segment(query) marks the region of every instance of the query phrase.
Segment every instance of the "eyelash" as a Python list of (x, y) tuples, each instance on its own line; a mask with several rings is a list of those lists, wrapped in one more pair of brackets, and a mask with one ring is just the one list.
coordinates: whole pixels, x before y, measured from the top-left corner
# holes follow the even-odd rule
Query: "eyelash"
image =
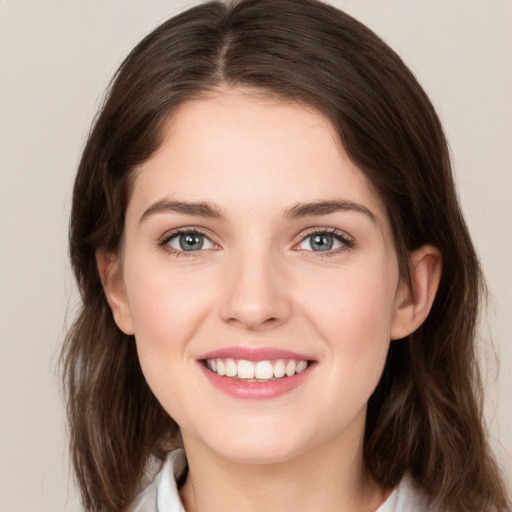
[(301, 244), (308, 238), (317, 235), (330, 235), (342, 244), (340, 248), (324, 251), (313, 251), (297, 249), (309, 254), (308, 257), (322, 258), (335, 256), (343, 252), (351, 250), (355, 247), (355, 240), (346, 233), (335, 228), (321, 228), (315, 227), (301, 234), (301, 239), (294, 245), (294, 249)]
[[(322, 258), (336, 255), (342, 252), (350, 250), (356, 245), (353, 238), (341, 231), (335, 228), (312, 228), (301, 234), (300, 240), (293, 245), (294, 249), (304, 242), (306, 239), (315, 235), (331, 235), (343, 245), (340, 248), (323, 251), (313, 251), (301, 249), (295, 249), (307, 253), (311, 253), (309, 257), (318, 257)], [(161, 248), (171, 255), (178, 257), (192, 257), (197, 256), (197, 253), (202, 251), (194, 251), (176, 250), (169, 245), (169, 242), (176, 237), (182, 235), (198, 235), (203, 236), (208, 239), (211, 243), (218, 246), (212, 239), (211, 235), (204, 230), (196, 227), (185, 227), (176, 229), (163, 235), (161, 239), (158, 241), (157, 246)]]
[(185, 227), (183, 228), (179, 228), (165, 234), (163, 236), (157, 243), (158, 247), (161, 248), (171, 255), (177, 257), (190, 257), (197, 256), (196, 252), (202, 252), (200, 251), (191, 251), (177, 250), (173, 248), (168, 243), (174, 238), (181, 235), (199, 235), (204, 237), (211, 241), (212, 244), (217, 245), (214, 241), (211, 240), (211, 235), (204, 230), (196, 227)]

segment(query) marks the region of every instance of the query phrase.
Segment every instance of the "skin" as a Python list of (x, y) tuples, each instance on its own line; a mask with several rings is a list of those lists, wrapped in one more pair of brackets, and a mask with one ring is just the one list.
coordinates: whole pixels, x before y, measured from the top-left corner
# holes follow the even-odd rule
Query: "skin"
[[(402, 338), (417, 328), (428, 314), (438, 284), (441, 266), (439, 252), (428, 245), (411, 254), (413, 290), (402, 283), (385, 207), (362, 172), (349, 160), (327, 119), (313, 109), (260, 96), (245, 90), (225, 89), (201, 99), (185, 103), (168, 121), (160, 149), (136, 171), (136, 179), (126, 215), (126, 228), (120, 255), (98, 251), (98, 266), (116, 322), (124, 332), (135, 335), (139, 357), (145, 377), (159, 401), (180, 426), (190, 470), (181, 494), (187, 511), (271, 510), (375, 511), (388, 494), (363, 473), (362, 445), (367, 402), (382, 373), (390, 340)], [(222, 393), (207, 380), (196, 359), (208, 351), (232, 346), (280, 348), (302, 353), (316, 362), (301, 385), (281, 396), (265, 400), (242, 400)], [(341, 200), (357, 208), (292, 217), (289, 213), (298, 203)], [(179, 251), (179, 238), (169, 239), (177, 228), (195, 228), (205, 235), (203, 250)], [(161, 205), (171, 201), (210, 203), (222, 217), (205, 216), (199, 212), (176, 212)], [(329, 252), (312, 251), (310, 234), (327, 230), (342, 237)]]

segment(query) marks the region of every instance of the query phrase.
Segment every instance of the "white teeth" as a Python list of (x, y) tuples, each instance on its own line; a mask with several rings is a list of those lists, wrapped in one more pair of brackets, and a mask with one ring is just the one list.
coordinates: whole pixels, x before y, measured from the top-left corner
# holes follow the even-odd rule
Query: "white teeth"
[(221, 376), (225, 375), (225, 364), (223, 360), (218, 359), (217, 362), (217, 369), (216, 373)]
[(242, 379), (253, 379), (255, 375), (255, 370), (254, 365), (252, 362), (244, 360), (240, 360), (238, 363), (238, 377)]
[(274, 377), (276, 378), (280, 378), (284, 376), (286, 372), (284, 363), (281, 359), (274, 364)]
[(307, 367), (307, 362), (305, 361), (301, 361), (297, 363), (296, 368), (296, 373), (300, 373), (306, 369)]
[(255, 362), (246, 360), (222, 359), (217, 359), (210, 359), (206, 360), (206, 365), (208, 369), (222, 376), (241, 379), (266, 381), (286, 377), (291, 377), (296, 374), (304, 371), (309, 366), (306, 360), (297, 361), (293, 360), (276, 360), (274, 361), (266, 360)]
[(227, 359), (225, 365), (225, 375), (228, 377), (232, 377), (236, 376), (238, 372), (237, 363), (232, 359)]
[(262, 379), (266, 380), (270, 379), (274, 376), (273, 367), (270, 361), (261, 361), (256, 364), (255, 371), (255, 375), (256, 379)]
[(295, 373), (296, 368), (296, 364), (295, 361), (291, 360), (286, 364), (286, 368), (285, 371), (287, 376), (290, 377), (294, 375)]

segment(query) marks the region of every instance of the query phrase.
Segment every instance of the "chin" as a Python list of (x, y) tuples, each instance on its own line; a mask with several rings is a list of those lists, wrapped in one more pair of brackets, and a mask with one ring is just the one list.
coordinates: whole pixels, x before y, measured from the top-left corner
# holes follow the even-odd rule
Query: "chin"
[(216, 452), (223, 458), (230, 461), (241, 464), (267, 465), (287, 462), (292, 460), (300, 454), (300, 450), (289, 446), (283, 446), (282, 443), (264, 443), (249, 445), (224, 447)]
[(287, 428), (283, 431), (267, 431), (260, 429), (258, 433), (242, 436), (235, 438), (232, 434), (230, 442), (219, 448), (223, 453), (224, 457), (235, 462), (247, 464), (276, 464), (290, 461), (301, 455), (312, 443), (310, 436), (301, 435), (296, 429)]

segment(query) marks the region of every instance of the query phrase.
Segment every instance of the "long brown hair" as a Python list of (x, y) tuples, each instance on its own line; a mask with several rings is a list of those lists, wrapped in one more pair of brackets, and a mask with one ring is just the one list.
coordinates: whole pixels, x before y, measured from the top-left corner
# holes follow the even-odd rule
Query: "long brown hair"
[(67, 336), (62, 356), (64, 382), (67, 395), (72, 459), (86, 510), (120, 511), (126, 508), (139, 488), (145, 465), (151, 457), (161, 458), (179, 429), (153, 396), (142, 375), (133, 338), (122, 333), (114, 323), (96, 267), (95, 252), (99, 248), (117, 251), (122, 235), (133, 170), (151, 156), (159, 146), (163, 124), (177, 106), (223, 85), (248, 87), (316, 107), (332, 122), (346, 151), (376, 187), (387, 207), (403, 276), (407, 276), (409, 252), (428, 242), (439, 248), (443, 256), (443, 275), (432, 310), (421, 328), (405, 339), (392, 342), (383, 376), (369, 403), (363, 455), (367, 471), (386, 489), (397, 485), (406, 471), (440, 508), (452, 511), (504, 511), (508, 505), (503, 483), (486, 441), (482, 423), (481, 390), (474, 345), (482, 283), (479, 264), (458, 204), (451, 171), (448, 149), (440, 122), (427, 96), (400, 58), (368, 28), (339, 10), (315, 0), (244, 0), (230, 3), (214, 2), (194, 7), (162, 24), (136, 46), (119, 68), (84, 149), (75, 183), (70, 226), (70, 257), (84, 305)]

